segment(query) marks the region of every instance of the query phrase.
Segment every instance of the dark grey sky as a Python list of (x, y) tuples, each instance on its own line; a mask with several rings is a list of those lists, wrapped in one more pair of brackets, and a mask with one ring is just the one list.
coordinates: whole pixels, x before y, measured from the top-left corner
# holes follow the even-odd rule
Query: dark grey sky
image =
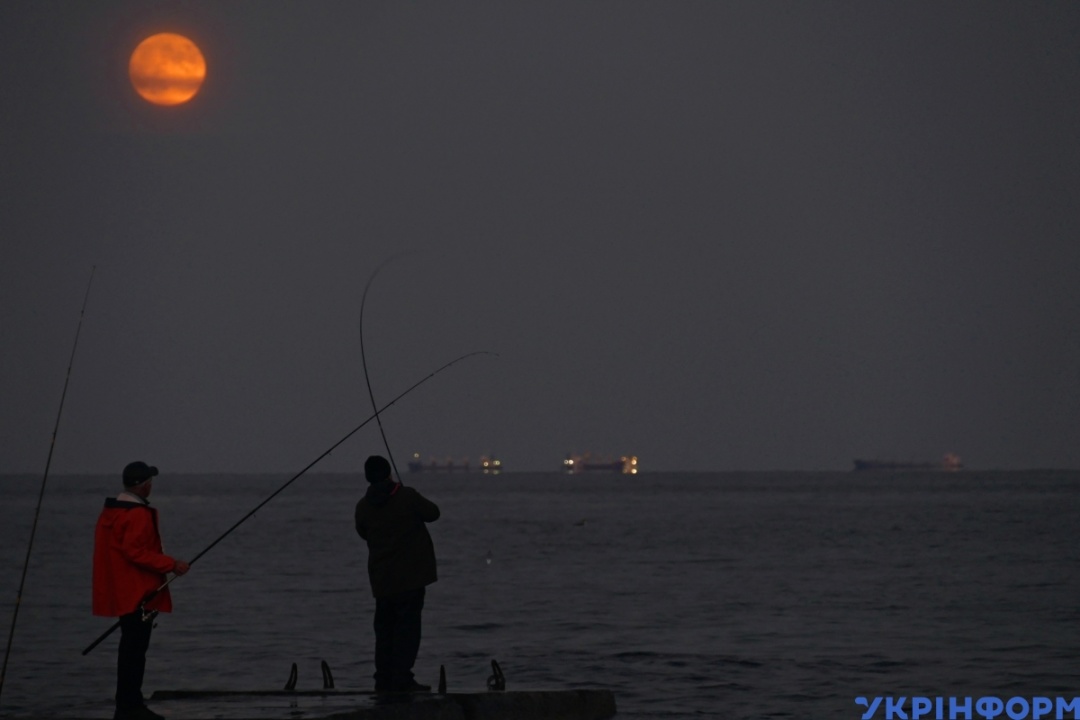
[[(644, 470), (847, 469), (858, 455), (932, 460), (951, 450), (974, 468), (1080, 467), (1080, 4), (995, 2), (346, 2), (6, 2), (0, 5), (0, 402), (1, 472), (43, 469), (86, 282), (97, 266), (53, 465), (57, 472), (114, 472), (136, 457), (171, 471), (297, 471), (370, 414), (360, 355), (359, 310), (364, 283), (379, 264), (402, 251), (376, 278), (365, 312), (364, 342), (376, 397), (385, 401), (458, 354), (491, 349), (444, 372), (386, 412), (385, 424), (395, 457), (498, 454), (512, 470), (554, 470), (568, 451), (640, 455)], [(126, 79), (126, 58), (143, 35), (180, 31), (200, 44), (209, 66), (207, 83), (192, 103), (169, 112), (137, 100)], [(351, 471), (382, 445), (372, 424), (318, 467)]]

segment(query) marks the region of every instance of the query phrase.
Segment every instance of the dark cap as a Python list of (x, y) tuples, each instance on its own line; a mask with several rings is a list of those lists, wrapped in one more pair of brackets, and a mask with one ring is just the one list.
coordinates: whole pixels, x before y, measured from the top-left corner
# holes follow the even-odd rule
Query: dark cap
[(132, 487), (140, 484), (160, 474), (157, 467), (148, 465), (144, 462), (140, 461), (136, 461), (128, 464), (124, 469), (123, 474), (123, 483), (125, 487)]
[(366, 461), (364, 467), (365, 476), (368, 482), (379, 482), (390, 478), (391, 472), (391, 465), (384, 457), (372, 455)]

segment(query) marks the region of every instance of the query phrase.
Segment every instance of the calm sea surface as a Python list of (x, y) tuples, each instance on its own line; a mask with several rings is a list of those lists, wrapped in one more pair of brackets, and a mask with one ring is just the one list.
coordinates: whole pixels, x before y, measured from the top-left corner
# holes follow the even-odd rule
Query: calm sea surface
[[(927, 474), (779, 473), (597, 475), (407, 476), (405, 480), (440, 505), (444, 516), (432, 527), (441, 579), (428, 590), (417, 678), (434, 685), (444, 664), (450, 691), (482, 691), (494, 657), (507, 677), (507, 689), (609, 688), (623, 718), (859, 718), (855, 696), (1080, 696), (1080, 473), (1038, 472)], [(175, 613), (160, 617), (150, 650), (145, 689), (281, 689), (296, 662), (301, 690), (321, 688), (320, 660), (329, 663), (340, 689), (371, 689), (372, 605), (365, 572), (366, 550), (352, 528), (352, 509), (366, 484), (349, 476), (312, 474), (301, 478), (195, 564), (190, 574), (172, 583)], [(93, 526), (103, 498), (116, 493), (113, 477), (57, 476), (49, 480), (0, 708), (1, 714), (111, 717), (117, 633), (85, 658), (79, 653), (111, 623), (89, 615)], [(162, 477), (155, 488), (167, 553), (190, 559), (290, 476), (203, 476)], [(0, 622), (6, 640), (40, 484), (40, 476), (0, 476)], [(176, 720), (199, 717), (315, 717), (365, 704), (366, 698), (154, 703), (155, 709)]]

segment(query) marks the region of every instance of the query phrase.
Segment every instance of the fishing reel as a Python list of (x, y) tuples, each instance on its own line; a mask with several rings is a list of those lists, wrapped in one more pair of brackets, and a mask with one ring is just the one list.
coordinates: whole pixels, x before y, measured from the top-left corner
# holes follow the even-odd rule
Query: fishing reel
[(153, 622), (159, 614), (159, 610), (146, 611), (145, 607), (140, 607), (141, 617), (142, 622), (147, 623), (153, 623), (151, 627), (155, 628), (158, 626)]

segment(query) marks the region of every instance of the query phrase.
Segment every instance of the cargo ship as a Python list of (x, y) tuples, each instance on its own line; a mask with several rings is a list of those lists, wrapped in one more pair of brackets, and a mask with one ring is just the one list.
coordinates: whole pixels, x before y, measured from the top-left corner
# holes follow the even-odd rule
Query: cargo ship
[(869, 459), (854, 459), (854, 471), (882, 470), (921, 471), (955, 471), (964, 468), (959, 458), (956, 454), (949, 453), (939, 462), (905, 462)]
[(460, 472), (467, 473), (476, 469), (485, 474), (497, 474), (503, 471), (502, 461), (497, 458), (489, 456), (481, 456), (478, 462), (474, 465), (468, 457), (460, 458), (446, 458), (442, 460), (430, 459), (426, 461), (421, 461), (419, 453), (414, 453), (411, 460), (407, 464), (408, 472), (413, 473), (429, 472), (446, 473)]
[(622, 456), (617, 459), (605, 459), (601, 460), (593, 458), (590, 453), (582, 455), (568, 454), (562, 464), (562, 471), (573, 474), (584, 472), (611, 472), (625, 474), (638, 474), (638, 456)]

